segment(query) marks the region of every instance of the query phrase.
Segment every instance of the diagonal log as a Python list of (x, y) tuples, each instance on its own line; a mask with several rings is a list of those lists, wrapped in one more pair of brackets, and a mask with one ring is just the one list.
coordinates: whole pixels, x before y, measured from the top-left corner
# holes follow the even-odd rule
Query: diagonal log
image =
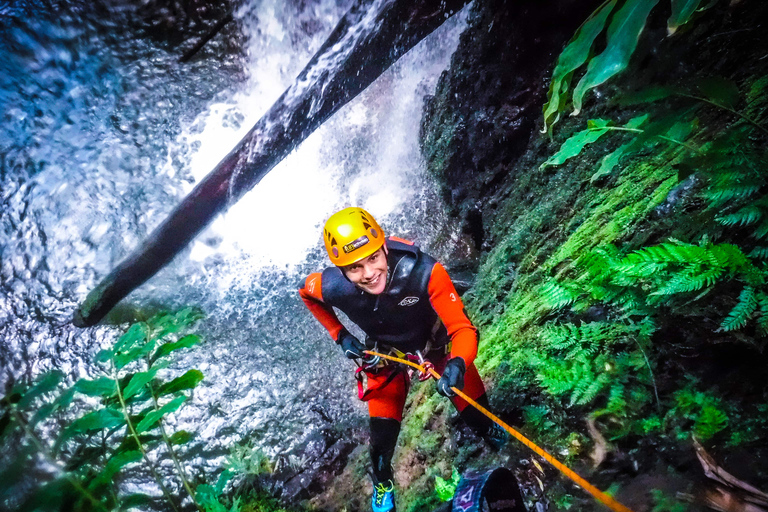
[(469, 0), (358, 0), (343, 17), (329, 37), (294, 82), (230, 153), (193, 190), (175, 209), (163, 223), (150, 234), (146, 241), (123, 261), (94, 288), (75, 312), (72, 323), (79, 327), (95, 325), (123, 298), (162, 268), (220, 213), (250, 190), (278, 163), (337, 110), (355, 97), (404, 54), (466, 4)]

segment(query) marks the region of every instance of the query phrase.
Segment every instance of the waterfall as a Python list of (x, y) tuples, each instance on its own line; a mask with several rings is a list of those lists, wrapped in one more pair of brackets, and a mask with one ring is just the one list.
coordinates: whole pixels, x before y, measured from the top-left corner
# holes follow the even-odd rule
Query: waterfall
[(189, 63), (179, 63), (180, 49), (142, 29), (140, 9), (124, 7), (104, 17), (103, 5), (59, 4), (54, 12), (48, 3), (18, 3), (0, 8), (0, 104), (5, 130), (0, 136), (0, 177), (2, 184), (0, 334), (0, 384), (60, 367), (73, 379), (92, 374), (91, 357), (99, 347), (109, 345), (131, 317), (157, 309), (197, 305), (208, 315), (199, 328), (206, 343), (180, 357), (177, 366), (201, 368), (206, 379), (176, 419), (178, 427), (201, 432), (188, 456), (215, 466), (233, 442), (251, 438), (269, 455), (292, 453), (316, 429), (328, 426), (328, 420), (348, 425), (365, 417), (364, 406), (356, 400), (351, 365), (301, 303), (295, 290), (303, 276), (328, 264), (321, 245), (320, 227), (327, 216), (346, 205), (361, 205), (373, 213), (386, 230), (430, 248), (437, 229), (452, 229), (420, 157), (418, 139), (423, 96), (432, 92), (440, 74), (447, 66), (466, 20), (460, 12), (412, 50), (310, 136), (253, 189), (195, 239), (192, 245), (118, 307), (103, 325), (83, 330), (70, 326), (71, 313), (87, 292), (143, 239), (231, 148), (292, 82), (349, 6), (349, 2), (292, 3), (267, 0), (243, 4), (234, 14), (234, 20)]

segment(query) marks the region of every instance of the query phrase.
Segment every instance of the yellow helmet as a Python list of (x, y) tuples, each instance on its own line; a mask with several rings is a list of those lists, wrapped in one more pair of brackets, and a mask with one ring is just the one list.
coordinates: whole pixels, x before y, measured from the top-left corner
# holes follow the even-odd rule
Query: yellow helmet
[(363, 209), (356, 207), (349, 207), (334, 214), (326, 222), (323, 230), (325, 247), (333, 264), (337, 266), (346, 266), (373, 254), (384, 245), (385, 234), (373, 216)]

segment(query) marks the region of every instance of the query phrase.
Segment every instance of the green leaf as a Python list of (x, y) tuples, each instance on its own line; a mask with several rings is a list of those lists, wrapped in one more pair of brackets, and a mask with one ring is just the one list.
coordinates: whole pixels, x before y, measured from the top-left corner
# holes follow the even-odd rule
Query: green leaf
[(569, 84), (574, 71), (584, 64), (588, 59), (591, 47), (598, 35), (602, 32), (608, 17), (616, 4), (616, 0), (611, 0), (594, 13), (581, 27), (559, 56), (553, 75), (548, 95), (548, 100), (543, 110), (545, 127), (542, 132), (551, 131), (552, 126), (557, 122), (557, 118), (551, 120), (555, 114), (559, 114), (564, 105)]
[(573, 101), (574, 111), (572, 115), (578, 115), (582, 108), (583, 99), (586, 92), (601, 84), (626, 68), (634, 51), (649, 14), (659, 0), (629, 0), (614, 15), (607, 32), (607, 44), (605, 50), (589, 62), (587, 71), (576, 86), (573, 93)]
[(588, 124), (591, 128), (577, 132), (565, 141), (558, 152), (553, 155), (543, 163), (540, 167), (540, 170), (548, 166), (555, 166), (560, 165), (569, 159), (579, 154), (585, 146), (599, 139), (602, 135), (608, 131), (607, 127), (610, 121), (600, 119), (590, 120)]
[(701, 412), (694, 425), (694, 433), (702, 440), (707, 440), (711, 438), (717, 433), (726, 428), (728, 423), (728, 419), (727, 415), (713, 404), (705, 404), (702, 408)]
[(121, 412), (111, 409), (103, 408), (87, 414), (77, 419), (62, 431), (55, 443), (53, 450), (55, 453), (61, 445), (76, 435), (98, 430), (111, 428), (120, 426), (125, 423), (125, 418)]
[(708, 99), (714, 103), (732, 109), (734, 109), (738, 103), (740, 96), (739, 90), (735, 83), (722, 77), (709, 77), (698, 81), (697, 85), (702, 94)]
[(649, 118), (649, 114), (643, 114), (638, 116), (637, 116), (628, 120), (624, 127), (632, 129), (637, 129), (641, 127)]
[(695, 12), (702, 0), (671, 0), (672, 13), (667, 22), (668, 34), (674, 34), (679, 27), (687, 23)]
[(182, 375), (176, 378), (160, 387), (158, 394), (161, 396), (188, 389), (194, 389), (203, 379), (203, 373), (199, 370), (193, 369), (186, 372)]
[(170, 436), (169, 440), (172, 445), (180, 445), (185, 444), (190, 441), (194, 438), (195, 434), (184, 430), (176, 432)]
[(151, 509), (150, 505), (154, 503), (155, 499), (148, 495), (140, 493), (136, 493), (121, 497), (120, 500), (119, 510), (123, 511), (135, 508), (140, 508), (146, 510)]
[(113, 479), (114, 475), (118, 472), (125, 466), (131, 463), (137, 462), (142, 459), (142, 453), (138, 449), (133, 451), (128, 451), (115, 454), (109, 459), (101, 473), (99, 475), (97, 479), (105, 483), (109, 483)]
[(77, 392), (90, 396), (97, 397), (108, 397), (113, 396), (116, 392), (116, 384), (114, 380), (106, 377), (102, 377), (93, 380), (85, 379), (80, 379), (75, 383), (74, 388)]
[(166, 343), (159, 346), (150, 359), (153, 362), (160, 358), (165, 356), (177, 350), (194, 346), (200, 343), (201, 339), (198, 335), (191, 334), (184, 337), (175, 342)]
[(156, 343), (153, 339), (145, 343), (135, 346), (128, 351), (122, 352), (116, 354), (114, 360), (116, 368), (120, 369), (132, 362), (140, 359), (154, 350)]
[(157, 422), (166, 414), (176, 411), (188, 397), (182, 395), (175, 398), (163, 406), (156, 410), (150, 411), (139, 423), (136, 427), (136, 432), (139, 433), (149, 430), (154, 427)]
[(116, 427), (121, 425), (126, 421), (122, 413), (113, 409), (103, 408), (87, 414), (75, 420), (67, 429), (71, 431), (75, 434), (97, 430)]
[(24, 393), (20, 400), (16, 403), (19, 409), (23, 409), (30, 405), (35, 399), (46, 393), (53, 391), (61, 383), (64, 378), (64, 373), (57, 370), (53, 370), (42, 375), (32, 387)]
[(746, 326), (751, 316), (758, 309), (758, 298), (753, 287), (745, 286), (740, 295), (737, 303), (721, 324), (722, 331), (730, 331), (740, 329)]
[(144, 342), (146, 341), (148, 326), (143, 321), (132, 325), (125, 334), (123, 334), (115, 344), (114, 347), (115, 352), (121, 352), (129, 350), (135, 346), (139, 342)]
[(192, 308), (185, 308), (174, 314), (160, 314), (149, 320), (149, 324), (152, 330), (152, 338), (157, 341), (170, 334), (178, 331), (190, 325), (203, 317), (200, 312)]
[(34, 428), (39, 422), (49, 417), (56, 412), (66, 408), (70, 405), (75, 393), (74, 388), (69, 388), (62, 393), (52, 402), (44, 404), (38, 407), (28, 424), (30, 428)]
[(205, 512), (228, 512), (226, 507), (220, 503), (218, 495), (214, 487), (208, 484), (202, 484), (197, 486), (195, 490), (196, 500)]
[(630, 142), (621, 146), (601, 159), (598, 169), (592, 176), (589, 181), (593, 183), (603, 177), (611, 173), (615, 166), (619, 164), (620, 161), (627, 152), (630, 147), (634, 146), (633, 142)]
[(148, 369), (148, 371), (135, 373), (123, 391), (123, 398), (127, 399), (133, 396), (141, 390), (148, 382), (152, 380), (161, 368), (159, 366)]
[(94, 361), (97, 363), (103, 363), (108, 362), (113, 358), (114, 354), (113, 349), (103, 349), (98, 352), (94, 357)]

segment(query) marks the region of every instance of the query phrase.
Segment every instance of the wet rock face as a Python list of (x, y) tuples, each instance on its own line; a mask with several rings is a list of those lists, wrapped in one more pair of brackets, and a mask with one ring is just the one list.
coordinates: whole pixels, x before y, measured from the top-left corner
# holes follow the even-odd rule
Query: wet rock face
[(471, 235), (479, 250), (484, 238), (483, 222), (478, 212), (483, 210), (485, 200), (500, 184), (518, 157), (525, 151), (546, 98), (551, 70), (560, 51), (579, 25), (600, 2), (562, 0), (554, 7), (551, 2), (490, 0), (476, 3), (466, 31), (453, 58), (451, 67), (441, 78), (434, 96), (426, 99), (421, 131), (422, 151), (430, 171), (442, 183), (442, 194), (454, 213), (464, 220), (464, 230)]
[(302, 453), (287, 460), (272, 474), (265, 477), (258, 484), (277, 495), (286, 503), (295, 504), (322, 493), (331, 485), (334, 478), (344, 469), (350, 454), (359, 443), (354, 440), (340, 437), (338, 433), (329, 431), (322, 431), (316, 433), (308, 439)]

